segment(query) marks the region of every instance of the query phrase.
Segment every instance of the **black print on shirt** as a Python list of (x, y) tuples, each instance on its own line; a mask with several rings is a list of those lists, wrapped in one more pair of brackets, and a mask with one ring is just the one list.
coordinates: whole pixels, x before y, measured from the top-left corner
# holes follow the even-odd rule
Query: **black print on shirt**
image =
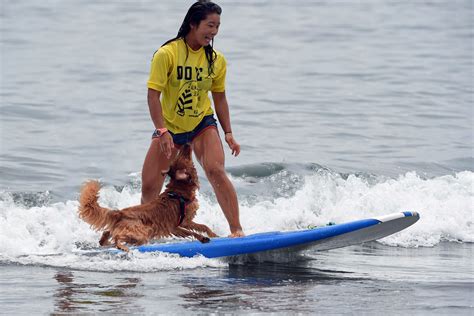
[[(189, 66), (177, 66), (177, 79), (180, 80), (184, 79), (185, 80), (192, 80), (193, 74), (193, 67)], [(203, 68), (201, 67), (194, 67), (194, 71), (196, 72), (196, 81), (202, 81), (201, 72), (202, 74)]]
[(191, 90), (190, 89), (186, 89), (181, 95), (178, 99), (177, 106), (178, 109), (177, 112), (178, 115), (183, 116), (185, 115), (185, 110), (192, 110), (192, 105), (187, 105), (190, 104), (193, 102)]
[(180, 95), (177, 101), (176, 108), (176, 112), (179, 116), (200, 117), (203, 113), (198, 111), (197, 109), (193, 109), (193, 105), (196, 102), (200, 103), (200, 92), (201, 90), (200, 85), (203, 81), (203, 67), (177, 66), (177, 79), (186, 81), (182, 86)]
[(202, 72), (202, 68), (195, 67), (196, 73), (196, 80), (198, 81), (202, 81), (201, 72)]
[(180, 116), (197, 117), (201, 117), (204, 112), (197, 109), (193, 108), (193, 104), (200, 102), (201, 98), (199, 94), (199, 90), (196, 84), (196, 81), (188, 81), (185, 85), (181, 91), (183, 91), (178, 98), (175, 109), (176, 109), (176, 113)]

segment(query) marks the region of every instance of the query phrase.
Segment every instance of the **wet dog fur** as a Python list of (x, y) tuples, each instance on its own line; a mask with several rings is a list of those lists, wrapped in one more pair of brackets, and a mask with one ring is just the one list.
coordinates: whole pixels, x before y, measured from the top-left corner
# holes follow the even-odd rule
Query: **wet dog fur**
[[(192, 222), (199, 206), (196, 197), (196, 191), (199, 187), (197, 173), (192, 160), (191, 149), (190, 145), (184, 145), (171, 165), (167, 173), (170, 178), (165, 190), (154, 200), (148, 203), (119, 210), (112, 210), (102, 207), (98, 203), (98, 197), (100, 186), (99, 181), (89, 181), (83, 185), (80, 197), (79, 216), (97, 231), (104, 231), (99, 243), (103, 246), (114, 244), (119, 250), (130, 251), (126, 245), (140, 245), (148, 243), (151, 239), (175, 236), (180, 237), (193, 237), (203, 243), (210, 242), (209, 238), (196, 232), (206, 233), (210, 237), (218, 237), (208, 226)], [(181, 212), (179, 199), (170, 197), (171, 191), (188, 201), (184, 217), (179, 225)]]

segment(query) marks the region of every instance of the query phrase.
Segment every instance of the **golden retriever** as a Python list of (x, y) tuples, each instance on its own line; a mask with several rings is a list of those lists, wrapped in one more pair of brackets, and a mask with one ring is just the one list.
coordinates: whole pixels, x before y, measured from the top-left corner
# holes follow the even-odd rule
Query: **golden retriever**
[(148, 203), (131, 207), (116, 211), (101, 207), (98, 203), (98, 196), (101, 185), (96, 181), (88, 181), (82, 188), (80, 197), (79, 216), (96, 230), (104, 232), (99, 242), (101, 246), (109, 245), (111, 241), (119, 249), (129, 252), (129, 248), (124, 244), (139, 245), (148, 243), (151, 239), (174, 236), (181, 237), (193, 237), (204, 243), (209, 242), (210, 239), (196, 232), (204, 232), (210, 237), (218, 237), (208, 226), (193, 222), (198, 206), (196, 198), (196, 191), (199, 187), (198, 176), (192, 160), (191, 149), (190, 145), (184, 145), (172, 163), (168, 172), (170, 179), (164, 192), (159, 195), (156, 199)]

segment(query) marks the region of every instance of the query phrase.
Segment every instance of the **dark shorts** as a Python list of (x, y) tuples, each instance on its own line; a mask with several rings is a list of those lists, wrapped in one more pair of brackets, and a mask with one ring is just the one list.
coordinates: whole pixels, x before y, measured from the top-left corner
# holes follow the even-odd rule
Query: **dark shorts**
[[(191, 143), (193, 139), (199, 135), (204, 131), (209, 128), (217, 128), (217, 122), (213, 115), (207, 115), (203, 119), (192, 131), (188, 132), (175, 134), (170, 131), (169, 132), (172, 137), (175, 144), (178, 145), (183, 145), (187, 143)], [(155, 130), (152, 135), (152, 138), (158, 138), (157, 131)]]

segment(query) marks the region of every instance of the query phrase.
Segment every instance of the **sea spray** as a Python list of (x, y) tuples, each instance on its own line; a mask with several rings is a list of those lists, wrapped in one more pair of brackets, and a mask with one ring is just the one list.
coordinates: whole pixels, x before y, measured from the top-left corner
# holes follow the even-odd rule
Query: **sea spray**
[[(474, 173), (469, 171), (432, 178), (424, 178), (413, 171), (394, 178), (377, 178), (354, 174), (344, 175), (326, 170), (320, 170), (299, 176), (295, 181), (295, 174), (285, 170), (277, 170), (275, 174), (266, 175), (248, 182), (245, 177), (233, 177), (239, 196), (241, 222), (247, 234), (271, 231), (286, 231), (304, 229), (309, 225), (321, 226), (331, 222), (339, 223), (405, 211), (415, 211), (421, 214), (421, 221), (401, 232), (385, 238), (379, 242), (388, 245), (406, 247), (434, 246), (443, 241), (474, 242), (473, 223), (473, 193)], [(98, 248), (99, 233), (94, 231), (77, 216), (78, 202), (74, 200), (58, 203), (35, 206), (25, 205), (8, 192), (1, 192), (0, 197), (0, 262), (55, 266), (79, 269), (107, 271), (120, 270), (151, 271), (221, 265), (218, 261), (202, 258), (185, 259), (163, 254), (145, 254), (133, 253), (128, 256), (112, 256), (104, 254), (93, 256), (86, 255), (87, 250)], [(221, 236), (226, 236), (229, 232), (226, 220), (211, 191), (203, 189), (198, 195), (200, 207), (195, 220), (207, 225)], [(120, 188), (107, 185), (101, 189), (99, 202), (104, 206), (118, 209), (138, 204), (140, 200), (139, 186), (131, 184)], [(253, 185), (260, 190), (268, 184), (269, 178), (272, 186), (290, 187), (294, 193), (288, 196), (282, 194), (256, 199), (248, 191)], [(238, 189), (245, 185), (246, 191)]]

